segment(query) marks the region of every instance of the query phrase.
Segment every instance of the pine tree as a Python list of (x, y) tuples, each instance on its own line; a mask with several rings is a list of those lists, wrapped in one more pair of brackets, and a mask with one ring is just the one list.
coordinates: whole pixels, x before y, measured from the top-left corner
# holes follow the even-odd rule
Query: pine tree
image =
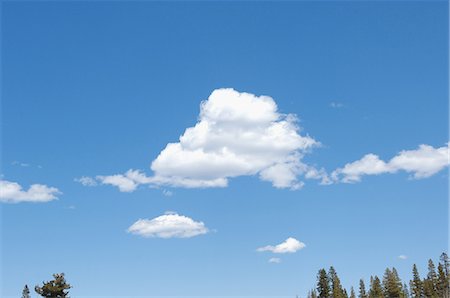
[(346, 298), (347, 296), (342, 286), (339, 278), (336, 271), (332, 265), (329, 270), (329, 279), (331, 282), (331, 297), (336, 298)]
[(67, 290), (71, 288), (71, 285), (66, 282), (64, 275), (64, 273), (59, 273), (61, 274), (53, 274), (54, 280), (49, 281), (47, 282), (43, 282), (43, 286), (42, 287), (36, 286), (35, 289), (36, 292), (43, 297), (60, 298), (69, 298)]
[(408, 289), (408, 285), (405, 283), (404, 282), (402, 291), (403, 293), (403, 297), (406, 298), (410, 298), (410, 294)]
[(402, 297), (402, 285), (396, 269), (394, 267), (391, 271), (389, 268), (386, 268), (385, 273), (383, 277), (383, 292), (385, 297), (394, 298), (398, 298)]
[(317, 293), (315, 289), (313, 289), (308, 292), (308, 296), (306, 297), (311, 298), (317, 298), (317, 296), (318, 298)]
[(412, 273), (413, 271), (413, 280), (411, 280), (410, 284), (411, 292), (411, 296), (414, 298), (423, 298), (423, 287), (418, 270), (417, 271), (417, 267), (414, 263)]
[(359, 286), (359, 294), (358, 298), (368, 298), (366, 291), (365, 286), (363, 279), (360, 279)]
[(318, 298), (331, 298), (330, 281), (329, 281), (327, 273), (325, 269), (320, 269), (318, 274), (317, 281), (317, 286)]
[(439, 297), (445, 297), (446, 282), (446, 278), (444, 268), (442, 264), (440, 263), (438, 264), (437, 277), (437, 286), (436, 284), (437, 289), (437, 293)]
[(426, 280), (425, 278), (423, 283), (424, 293), (425, 297), (430, 298), (439, 298), (437, 292), (437, 281), (438, 283), (434, 262), (430, 259), (429, 258), (428, 265), (428, 272)]
[(356, 295), (353, 287), (351, 287), (350, 294), (350, 298), (356, 298)]
[(371, 286), (369, 292), (369, 298), (379, 298), (383, 297), (383, 289), (381, 285), (380, 278), (379, 280), (378, 276), (374, 276), (376, 277), (371, 277)]
[(442, 253), (440, 257), (441, 272), (439, 274), (439, 282), (441, 289), (443, 298), (450, 298), (450, 263), (448, 255), (446, 253)]
[(25, 285), (23, 290), (22, 293), (22, 298), (31, 298), (29, 289), (27, 285)]

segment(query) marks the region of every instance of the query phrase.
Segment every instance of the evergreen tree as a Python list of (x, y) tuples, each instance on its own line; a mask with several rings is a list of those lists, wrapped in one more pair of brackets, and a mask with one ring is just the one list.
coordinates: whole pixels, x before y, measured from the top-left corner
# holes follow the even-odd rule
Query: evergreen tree
[(423, 287), (418, 270), (417, 271), (417, 267), (414, 263), (413, 268), (413, 281), (412, 279), (410, 283), (411, 293), (411, 297), (416, 298), (423, 298)]
[(385, 273), (383, 277), (383, 292), (385, 297), (394, 298), (401, 298), (402, 296), (402, 285), (396, 269), (394, 267), (391, 271), (389, 268), (386, 268)]
[(359, 286), (359, 294), (358, 298), (368, 298), (366, 291), (365, 286), (363, 279), (360, 279)]
[(374, 276), (376, 277), (371, 277), (371, 286), (369, 292), (369, 298), (379, 298), (383, 297), (383, 289), (381, 285), (380, 278), (379, 280), (378, 276)]
[(445, 297), (446, 281), (447, 277), (446, 279), (444, 268), (440, 262), (438, 266), (437, 279), (436, 290), (439, 297)]
[(449, 278), (450, 270), (450, 263), (448, 255), (445, 252), (441, 254), (440, 259), (441, 262), (443, 266), (446, 277)]
[(306, 297), (311, 298), (317, 298), (317, 296), (318, 298), (317, 293), (315, 289), (313, 289), (308, 292), (308, 296)]
[(446, 298), (450, 298), (450, 264), (448, 255), (446, 253), (442, 253), (441, 257), (440, 255), (440, 262), (441, 268), (440, 272), (438, 267), (439, 274), (438, 281), (442, 294), (442, 297)]
[(403, 293), (403, 297), (406, 298), (410, 298), (410, 294), (408, 289), (408, 285), (405, 283), (404, 282), (402, 291)]
[(329, 281), (327, 273), (325, 269), (320, 269), (318, 274), (317, 281), (317, 286), (318, 298), (331, 298), (330, 281)]
[(428, 262), (428, 272), (426, 280), (425, 278), (423, 283), (424, 293), (425, 297), (430, 298), (441, 298), (439, 297), (438, 296), (437, 289), (437, 285), (438, 281), (434, 263), (431, 259)]
[(31, 298), (29, 289), (27, 285), (25, 285), (23, 290), (22, 293), (22, 298)]
[(329, 279), (331, 283), (331, 297), (336, 298), (344, 298), (348, 297), (344, 290), (342, 286), (339, 278), (336, 271), (332, 265), (329, 270)]
[(356, 298), (356, 295), (353, 287), (351, 287), (350, 294), (350, 298)]
[(42, 287), (36, 286), (35, 289), (36, 292), (43, 297), (56, 298), (69, 298), (68, 293), (70, 292), (66, 291), (71, 288), (71, 285), (66, 282), (64, 275), (64, 273), (59, 273), (61, 274), (53, 274), (54, 280), (49, 281), (47, 282), (43, 282), (43, 286)]

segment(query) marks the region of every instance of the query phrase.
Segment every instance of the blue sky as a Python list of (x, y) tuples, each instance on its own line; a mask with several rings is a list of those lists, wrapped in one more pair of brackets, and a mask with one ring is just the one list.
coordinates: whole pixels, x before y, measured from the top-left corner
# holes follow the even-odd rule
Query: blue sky
[[(436, 258), (448, 248), (448, 4), (444, 1), (416, 2), (167, 2), (8, 2), (2, 2), (2, 180), (22, 186), (8, 194), (3, 190), (1, 207), (2, 296), (18, 296), (26, 282), (32, 287), (56, 272), (65, 272), (74, 297), (124, 296), (303, 295), (315, 285), (317, 269), (334, 265), (345, 287), (357, 286), (359, 279), (382, 274), (386, 266), (395, 266), (403, 278), (409, 278), (412, 264), (416, 262), (424, 275), (427, 258)], [(208, 134), (199, 149), (212, 151), (224, 167), (216, 167), (209, 155), (193, 159), (188, 151), (198, 143), (188, 140), (180, 155), (165, 152), (168, 143), (178, 143), (185, 130), (202, 122), (212, 124), (217, 131), (235, 133), (241, 129), (259, 140), (259, 125), (287, 124), (275, 134), (293, 146), (271, 140), (256, 149), (248, 149), (257, 142), (243, 142), (244, 137), (213, 139), (221, 134)], [(127, 230), (140, 219), (149, 219), (143, 224), (152, 225), (151, 219), (181, 219), (179, 234)], [(178, 182), (181, 178), (196, 182), (222, 178), (220, 187), (189, 187)], [(246, 147), (236, 155), (242, 163), (231, 163), (223, 148), (236, 148), (233, 140)], [(290, 237), (299, 241), (291, 253), (276, 253), (276, 247)], [(107, 183), (114, 174), (115, 183), (133, 183), (125, 192)], [(129, 169), (139, 170), (140, 183), (126, 177)], [(27, 189), (34, 184), (46, 185), (37, 196)], [(204, 118), (199, 114), (201, 101), (209, 102)], [(164, 151), (166, 158), (151, 170), (150, 166)], [(295, 143), (308, 138), (316, 142), (315, 147)], [(305, 177), (314, 169), (321, 173), (315, 180)], [(94, 187), (76, 181), (87, 176)], [(177, 157), (189, 167), (181, 173)], [(222, 104), (228, 105), (226, 113), (220, 115)], [(270, 258), (279, 258), (281, 263), (268, 263)], [(280, 144), (284, 153), (274, 154)], [(256, 251), (268, 245), (270, 251)], [(218, 121), (224, 114), (231, 119)], [(247, 100), (248, 106), (235, 103)], [(36, 199), (42, 202), (17, 202)], [(371, 160), (361, 158), (371, 153)]]

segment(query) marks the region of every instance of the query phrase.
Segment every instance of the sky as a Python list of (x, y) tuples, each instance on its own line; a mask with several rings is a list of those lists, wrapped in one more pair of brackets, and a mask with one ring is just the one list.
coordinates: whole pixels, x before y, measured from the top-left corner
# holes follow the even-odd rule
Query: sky
[(403, 279), (409, 280), (412, 264), (416, 263), (424, 276), (428, 258), (436, 260), (448, 247), (448, 3), (444, 1), (317, 2), (309, 1), (263, 2), (142, 1), (132, 2), (45, 2), (7, 1), (2, 3), (1, 177), (0, 188), (1, 232), (1, 297), (17, 297), (26, 283), (32, 288), (58, 272), (65, 272), (73, 297), (163, 297), (240, 296), (303, 297), (315, 285), (317, 270), (334, 265), (345, 287), (357, 286), (361, 277), (368, 283), (371, 274), (382, 275), (385, 268), (395, 266)]

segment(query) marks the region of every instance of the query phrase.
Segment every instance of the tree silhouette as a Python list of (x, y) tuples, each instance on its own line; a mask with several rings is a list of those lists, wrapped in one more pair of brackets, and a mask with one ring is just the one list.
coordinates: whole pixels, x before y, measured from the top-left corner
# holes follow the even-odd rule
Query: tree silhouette
[(22, 298), (31, 298), (30, 293), (30, 291), (27, 285), (25, 285), (23, 290), (22, 293)]
[(69, 298), (68, 293), (70, 292), (66, 291), (71, 288), (71, 285), (66, 282), (64, 275), (64, 273), (59, 273), (61, 274), (53, 274), (54, 280), (49, 281), (47, 282), (43, 282), (43, 286), (42, 287), (36, 286), (35, 289), (36, 292), (43, 297), (56, 298)]

